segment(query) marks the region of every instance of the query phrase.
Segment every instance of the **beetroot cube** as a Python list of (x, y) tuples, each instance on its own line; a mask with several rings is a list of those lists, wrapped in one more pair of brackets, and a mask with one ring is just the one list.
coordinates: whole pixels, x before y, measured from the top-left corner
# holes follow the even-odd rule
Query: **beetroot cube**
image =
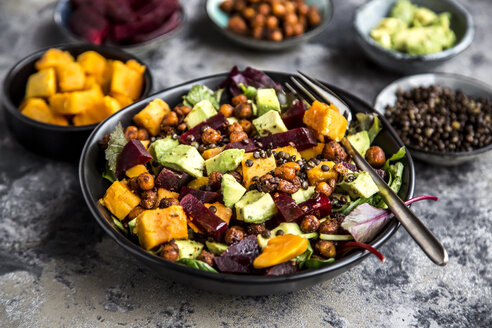
[(199, 190), (183, 186), (180, 191), (179, 200), (180, 200), (184, 197), (189, 194), (193, 195), (195, 197), (203, 203), (212, 203), (216, 201), (220, 198), (219, 194), (216, 192)]
[(298, 265), (294, 262), (293, 261), (289, 261), (274, 266), (268, 269), (265, 273), (266, 276), (276, 276), (287, 275), (292, 274), (298, 271), (299, 269)]
[(214, 257), (214, 261), (220, 272), (229, 273), (250, 273), (254, 271), (253, 264), (254, 259), (260, 254), (260, 248), (258, 244), (256, 236), (252, 235), (242, 239), (241, 241), (231, 246), (219, 256)]
[(295, 100), (292, 105), (286, 112), (281, 115), (282, 119), (288, 129), (292, 129), (304, 126), (303, 121), (303, 116), (307, 109), (305, 104), (304, 102), (299, 100)]
[(87, 5), (83, 5), (74, 11), (69, 20), (69, 25), (73, 32), (88, 41), (94, 44), (101, 44), (105, 39), (108, 34), (109, 30), (109, 25), (106, 19), (100, 14)]
[(260, 142), (265, 146), (270, 145), (274, 148), (282, 147), (287, 146), (293, 143), (296, 148), (300, 151), (316, 146), (317, 144), (316, 140), (311, 130), (304, 128), (297, 128), (288, 131), (260, 138)]
[(303, 210), (304, 214), (303, 217), (310, 214), (316, 215), (320, 219), (325, 217), (331, 214), (331, 203), (329, 199), (326, 195), (322, 194), (318, 194), (317, 198), (313, 198), (299, 204), (297, 205)]
[(126, 23), (130, 21), (134, 15), (131, 5), (127, 0), (110, 0), (107, 4), (107, 16), (112, 22), (117, 23)]
[(276, 206), (278, 210), (280, 215), (284, 218), (282, 221), (291, 222), (298, 220), (304, 213), (299, 206), (294, 200), (291, 196), (285, 193), (276, 193), (273, 199)]
[(255, 151), (259, 149), (259, 148), (255, 143), (253, 139), (248, 138), (242, 141), (230, 143), (226, 145), (225, 150), (230, 149), (244, 149), (246, 153)]
[(213, 237), (217, 241), (222, 241), (224, 236), (227, 229), (227, 223), (221, 219), (217, 216), (211, 211), (199, 200), (191, 194), (188, 194), (180, 200), (180, 204), (187, 215), (191, 216), (193, 219), (192, 221), (200, 230), (205, 231), (206, 234)]
[(126, 144), (118, 158), (116, 174), (118, 179), (122, 179), (125, 175), (126, 171), (136, 165), (145, 164), (152, 159), (152, 157), (147, 150), (139, 140), (132, 139)]
[(156, 180), (156, 186), (162, 188), (175, 192), (179, 192), (183, 186), (187, 184), (191, 180), (191, 176), (186, 173), (176, 172), (172, 170), (166, 168), (162, 168)]
[(134, 43), (139, 43), (154, 39), (171, 31), (178, 27), (181, 21), (181, 13), (178, 11), (176, 11), (158, 28), (148, 33), (144, 34), (140, 34), (133, 37), (131, 41)]

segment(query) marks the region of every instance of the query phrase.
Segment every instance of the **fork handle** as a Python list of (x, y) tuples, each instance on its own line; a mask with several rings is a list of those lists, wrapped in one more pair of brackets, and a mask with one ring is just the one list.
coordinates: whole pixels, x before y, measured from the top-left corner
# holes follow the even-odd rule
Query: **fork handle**
[(378, 188), (383, 199), (395, 216), (405, 228), (411, 236), (417, 243), (427, 256), (436, 264), (442, 266), (446, 265), (448, 261), (448, 255), (445, 249), (438, 239), (433, 234), (393, 191), (368, 163), (353, 147), (348, 139), (344, 137), (341, 142), (358, 167), (368, 172)]

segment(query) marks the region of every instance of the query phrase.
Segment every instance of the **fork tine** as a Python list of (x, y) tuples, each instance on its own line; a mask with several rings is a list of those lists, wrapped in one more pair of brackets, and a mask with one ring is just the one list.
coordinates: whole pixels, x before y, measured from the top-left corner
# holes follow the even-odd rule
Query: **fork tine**
[(298, 98), (303, 101), (307, 103), (309, 103), (304, 96), (299, 93), (296, 89), (287, 82), (284, 83), (284, 84), (287, 89)]
[(294, 76), (290, 76), (290, 79), (294, 84), (297, 88), (299, 90), (309, 98), (310, 98), (311, 102), (312, 102), (318, 99), (319, 97), (314, 96), (311, 92), (306, 89)]

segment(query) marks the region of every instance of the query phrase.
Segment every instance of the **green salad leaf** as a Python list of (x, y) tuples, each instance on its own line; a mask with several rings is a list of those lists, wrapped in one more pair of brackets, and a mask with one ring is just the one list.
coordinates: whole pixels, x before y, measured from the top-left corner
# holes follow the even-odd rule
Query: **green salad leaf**
[(102, 174), (102, 177), (112, 183), (116, 181), (117, 179), (114, 172), (109, 169), (109, 165), (107, 161), (105, 164), (105, 169)]
[(368, 134), (371, 144), (382, 129), (382, 127), (379, 119), (375, 114), (374, 117), (373, 122), (371, 126), (367, 131), (368, 131)]
[(405, 146), (402, 146), (399, 150), (388, 159), (386, 161), (382, 169), (386, 171), (388, 171), (389, 167), (391, 163), (397, 161), (401, 159), (405, 156), (406, 152)]
[[(120, 121), (118, 124), (110, 135), (110, 139), (109, 140), (107, 149), (105, 151), (105, 157), (107, 161), (107, 167), (108, 171), (112, 173), (115, 176), (118, 158), (127, 142), (125, 135)], [(106, 177), (103, 173), (103, 177), (107, 178)]]
[(183, 258), (179, 260), (175, 263), (179, 263), (189, 267), (205, 271), (217, 273), (219, 272), (213, 268), (206, 263), (205, 262), (193, 259), (185, 258)]
[(311, 269), (319, 268), (320, 267), (325, 265), (329, 263), (332, 263), (336, 260), (333, 258), (329, 258), (325, 260), (322, 260), (311, 258), (304, 263), (304, 268)]
[(194, 85), (190, 90), (183, 98), (183, 103), (185, 106), (192, 107), (198, 103), (203, 100), (207, 100), (217, 109), (219, 108), (220, 100), (222, 95), (223, 89), (219, 89), (215, 92), (207, 87), (203, 85)]
[(238, 84), (241, 88), (244, 95), (249, 99), (256, 99), (257, 89), (252, 86), (246, 86), (242, 83)]
[(299, 268), (303, 268), (305, 263), (310, 259), (312, 254), (313, 254), (313, 249), (310, 242), (308, 242), (306, 251), (300, 255), (293, 259), (293, 261), (297, 262), (299, 266)]

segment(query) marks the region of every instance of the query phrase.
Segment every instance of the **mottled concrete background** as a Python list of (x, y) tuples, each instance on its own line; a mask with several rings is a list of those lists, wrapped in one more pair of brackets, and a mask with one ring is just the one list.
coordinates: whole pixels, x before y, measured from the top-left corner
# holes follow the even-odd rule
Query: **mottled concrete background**
[[(413, 208), (443, 241), (449, 252), (450, 262), (444, 269), (430, 263), (402, 228), (381, 250), (389, 259), (384, 265), (372, 258), (332, 281), (290, 295), (265, 297), (231, 297), (202, 292), (174, 283), (143, 268), (104, 234), (87, 210), (79, 190), (76, 167), (35, 156), (22, 149), (8, 133), (2, 116), (0, 123), (0, 327), (306, 327), (492, 327), (492, 276), (491, 272), (492, 218), (492, 155), (486, 156), (479, 161), (455, 168), (433, 168), (417, 162), (416, 194), (435, 194), (442, 199), (437, 203), (420, 203)], [(381, 88), (399, 76), (381, 70), (365, 60), (354, 45), (350, 22), (355, 8), (364, 0), (337, 1), (334, 19), (327, 30), (312, 43), (282, 54), (261, 54), (236, 48), (217, 35), (204, 16), (202, 0), (183, 0), (191, 23), (180, 36), (143, 57), (152, 69), (157, 89), (201, 76), (228, 70), (233, 65), (251, 65), (265, 69), (293, 72), (297, 69), (315, 73), (317, 77), (348, 89), (370, 102)], [(45, 0), (1, 0), (0, 5), (0, 73), (1, 77), (19, 59), (40, 48), (62, 42), (63, 38), (52, 23), (53, 2)], [(473, 45), (462, 55), (438, 69), (465, 74), (492, 84), (491, 0), (464, 1), (475, 17), (477, 31)]]

